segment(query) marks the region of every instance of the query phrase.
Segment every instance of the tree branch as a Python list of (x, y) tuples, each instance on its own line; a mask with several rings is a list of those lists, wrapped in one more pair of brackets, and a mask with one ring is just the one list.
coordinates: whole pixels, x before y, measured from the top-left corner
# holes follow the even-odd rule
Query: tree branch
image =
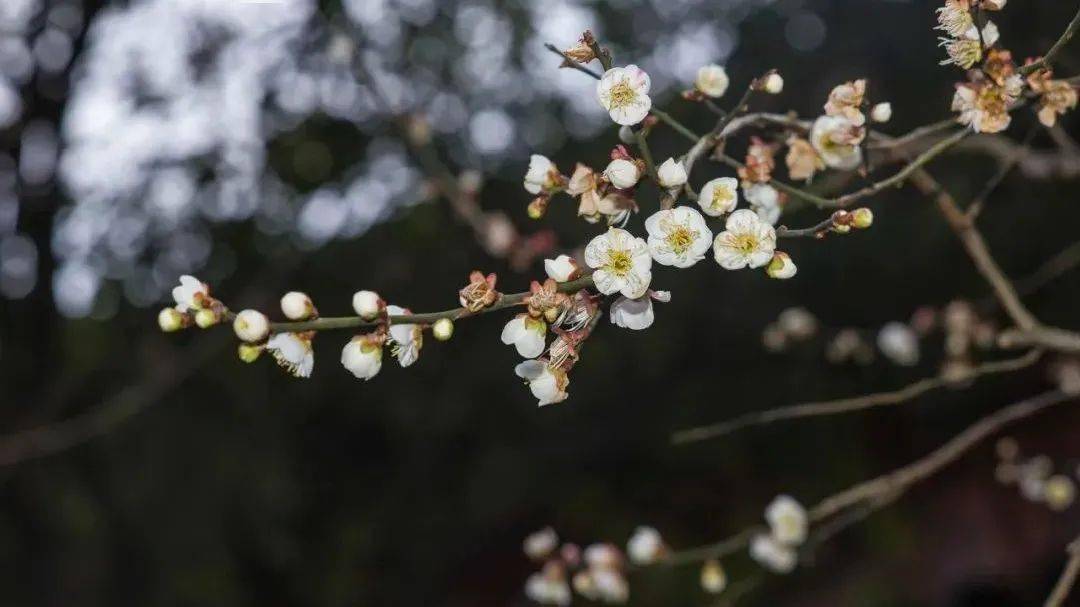
[(1063, 606), (1077, 580), (1080, 575), (1080, 536), (1071, 542), (1066, 550), (1069, 556), (1067, 563), (1059, 579), (1044, 604), (1044, 607), (1059, 607)]
[[(679, 445), (720, 437), (745, 428), (769, 424), (780, 421), (839, 414), (905, 403), (930, 391), (949, 386), (950, 382), (939, 376), (922, 379), (897, 390), (834, 400), (809, 402), (761, 411), (750, 412), (725, 422), (683, 430), (672, 434), (671, 443)], [(1036, 349), (1018, 358), (985, 363), (973, 369), (967, 378), (973, 380), (986, 376), (1011, 372), (1026, 368), (1038, 361), (1042, 353)]]

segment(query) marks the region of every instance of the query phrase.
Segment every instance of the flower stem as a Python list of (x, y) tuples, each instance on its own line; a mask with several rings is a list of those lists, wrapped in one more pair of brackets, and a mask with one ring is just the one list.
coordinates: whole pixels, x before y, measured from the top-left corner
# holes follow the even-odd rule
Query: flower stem
[[(529, 291), (510, 294), (505, 294), (492, 305), (476, 313), (471, 313), (463, 307), (437, 312), (400, 315), (392, 315), (388, 317), (389, 324), (414, 324), (427, 325), (443, 318), (454, 320), (500, 310), (523, 304), (525, 299), (530, 295)], [(271, 323), (270, 328), (272, 333), (372, 328), (385, 324), (383, 320), (368, 321), (356, 316), (326, 317), (304, 321)], [(594, 286), (593, 276), (589, 275), (578, 279), (558, 284), (558, 291), (564, 293), (572, 293)]]

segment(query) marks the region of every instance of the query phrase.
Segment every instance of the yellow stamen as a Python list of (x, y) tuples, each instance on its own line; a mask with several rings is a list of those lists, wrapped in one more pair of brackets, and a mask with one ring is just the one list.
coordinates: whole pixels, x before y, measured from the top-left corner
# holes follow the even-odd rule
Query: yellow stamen
[(610, 250), (608, 253), (608, 259), (605, 265), (605, 269), (618, 276), (624, 276), (628, 274), (632, 268), (632, 260), (628, 251), (624, 250)]

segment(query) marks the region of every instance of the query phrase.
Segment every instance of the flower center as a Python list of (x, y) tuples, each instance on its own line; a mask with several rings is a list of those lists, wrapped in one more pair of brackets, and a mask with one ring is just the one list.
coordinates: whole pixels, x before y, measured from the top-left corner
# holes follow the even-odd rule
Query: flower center
[(608, 252), (608, 259), (605, 268), (612, 273), (618, 276), (624, 276), (628, 274), (632, 267), (632, 260), (628, 250), (612, 250)]
[(714, 209), (719, 209), (726, 205), (727, 202), (731, 199), (732, 195), (731, 191), (727, 188), (723, 187), (717, 187), (713, 193), (711, 204)]
[(744, 255), (750, 255), (758, 247), (758, 241), (757, 237), (751, 234), (741, 234), (736, 236), (733, 244), (734, 248)]
[(612, 107), (617, 108), (624, 107), (632, 104), (636, 101), (637, 93), (631, 86), (628, 80), (624, 79), (612, 86), (609, 92), (610, 103)]
[(666, 241), (668, 245), (675, 253), (680, 255), (686, 252), (697, 236), (697, 232), (684, 226), (678, 226), (670, 231), (667, 235)]

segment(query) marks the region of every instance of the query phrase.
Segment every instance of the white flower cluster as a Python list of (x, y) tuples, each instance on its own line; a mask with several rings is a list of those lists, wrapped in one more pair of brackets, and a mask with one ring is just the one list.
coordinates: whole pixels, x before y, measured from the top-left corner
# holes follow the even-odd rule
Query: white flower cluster
[[(606, 543), (593, 544), (582, 550), (575, 544), (565, 543), (560, 547), (557, 533), (550, 526), (530, 535), (523, 541), (523, 550), (528, 558), (542, 564), (541, 569), (527, 578), (524, 589), (526, 596), (537, 603), (551, 605), (570, 605), (573, 592), (588, 600), (609, 604), (621, 604), (629, 601), (629, 587), (625, 575), (627, 562), (639, 566), (653, 564), (664, 558), (668, 549), (658, 531), (652, 527), (642, 526), (637, 528), (628, 541), (625, 555), (616, 546)], [(715, 581), (710, 576), (710, 582), (715, 586)]]
[(788, 495), (780, 495), (771, 502), (765, 511), (765, 518), (769, 527), (769, 533), (755, 535), (750, 541), (750, 554), (753, 559), (772, 571), (779, 573), (789, 573), (795, 568), (798, 562), (797, 548), (807, 540), (808, 522), (806, 510), (795, 500)]
[[(1020, 448), (1015, 439), (1007, 437), (999, 440), (996, 445), (996, 452), (999, 460), (995, 470), (995, 478), (1004, 485), (1015, 485), (1023, 497), (1032, 502), (1044, 504), (1053, 511), (1062, 511), (1068, 509), (1075, 501), (1077, 492), (1076, 483), (1067, 473), (1054, 473), (1054, 463), (1050, 457), (1041, 455), (1025, 458), (1021, 457)], [(1080, 478), (1080, 466), (1075, 471)]]

